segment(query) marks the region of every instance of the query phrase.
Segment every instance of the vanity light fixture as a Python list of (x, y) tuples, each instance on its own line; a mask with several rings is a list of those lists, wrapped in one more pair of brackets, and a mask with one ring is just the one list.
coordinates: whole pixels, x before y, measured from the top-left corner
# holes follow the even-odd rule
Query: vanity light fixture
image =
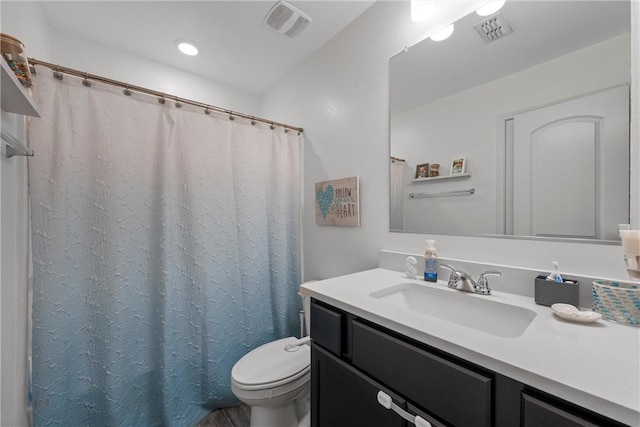
[(446, 39), (451, 36), (454, 31), (454, 24), (452, 24), (435, 33), (430, 36), (430, 39), (434, 41), (442, 41)]
[(493, 14), (502, 8), (507, 0), (496, 0), (494, 1), (490, 1), (486, 4), (476, 10), (476, 13), (481, 16), (488, 16)]
[(423, 22), (430, 18), (434, 15), (436, 11), (438, 6), (436, 1), (411, 0), (411, 20), (414, 22)]
[(190, 56), (194, 56), (198, 54), (199, 52), (197, 46), (193, 43), (189, 41), (181, 40), (180, 39), (177, 43), (177, 47), (179, 51), (186, 55)]

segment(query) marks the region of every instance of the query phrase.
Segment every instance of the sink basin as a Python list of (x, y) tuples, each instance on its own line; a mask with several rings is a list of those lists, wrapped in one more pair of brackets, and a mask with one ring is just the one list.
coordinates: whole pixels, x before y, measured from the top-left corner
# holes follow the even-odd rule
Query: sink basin
[(507, 304), (499, 301), (491, 300), (492, 296), (481, 296), (454, 290), (445, 287), (441, 289), (414, 283), (402, 283), (373, 292), (370, 296), (401, 308), (450, 322), (496, 336), (510, 338), (520, 337), (537, 315), (534, 311), (524, 308)]

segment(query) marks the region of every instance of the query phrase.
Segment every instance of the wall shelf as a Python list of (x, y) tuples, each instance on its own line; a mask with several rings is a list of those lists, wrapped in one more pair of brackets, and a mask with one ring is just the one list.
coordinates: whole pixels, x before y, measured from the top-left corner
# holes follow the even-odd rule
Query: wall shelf
[(1, 78), (0, 82), (1, 88), (1, 102), (2, 110), (12, 113), (36, 117), (41, 117), (35, 104), (27, 91), (19, 81), (12, 70), (4, 59), (0, 59), (1, 71)]
[(459, 178), (466, 177), (470, 177), (472, 173), (468, 172), (465, 172), (465, 173), (445, 175), (434, 177), (419, 178), (411, 180), (411, 182), (415, 183), (424, 182), (430, 182), (438, 180), (449, 179)]

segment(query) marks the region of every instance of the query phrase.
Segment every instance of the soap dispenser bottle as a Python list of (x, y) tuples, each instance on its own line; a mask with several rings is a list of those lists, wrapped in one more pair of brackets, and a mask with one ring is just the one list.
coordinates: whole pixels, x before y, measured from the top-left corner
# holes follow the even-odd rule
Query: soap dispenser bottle
[(437, 255), (435, 247), (435, 240), (426, 240), (427, 246), (424, 255), (424, 281), (437, 282)]

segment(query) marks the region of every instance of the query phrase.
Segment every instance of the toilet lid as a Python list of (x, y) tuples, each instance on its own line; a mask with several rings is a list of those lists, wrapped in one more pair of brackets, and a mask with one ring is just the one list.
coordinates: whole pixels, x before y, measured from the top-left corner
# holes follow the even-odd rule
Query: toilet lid
[(240, 359), (235, 365), (232, 370), (232, 378), (238, 383), (249, 385), (253, 385), (268, 384), (278, 382), (288, 378), (292, 380), (304, 374), (309, 370), (310, 364), (310, 347), (306, 344), (299, 347), (297, 351), (293, 352), (288, 352), (283, 349), (287, 343), (297, 342), (297, 338), (293, 337), (289, 337), (265, 344), (253, 350)]

